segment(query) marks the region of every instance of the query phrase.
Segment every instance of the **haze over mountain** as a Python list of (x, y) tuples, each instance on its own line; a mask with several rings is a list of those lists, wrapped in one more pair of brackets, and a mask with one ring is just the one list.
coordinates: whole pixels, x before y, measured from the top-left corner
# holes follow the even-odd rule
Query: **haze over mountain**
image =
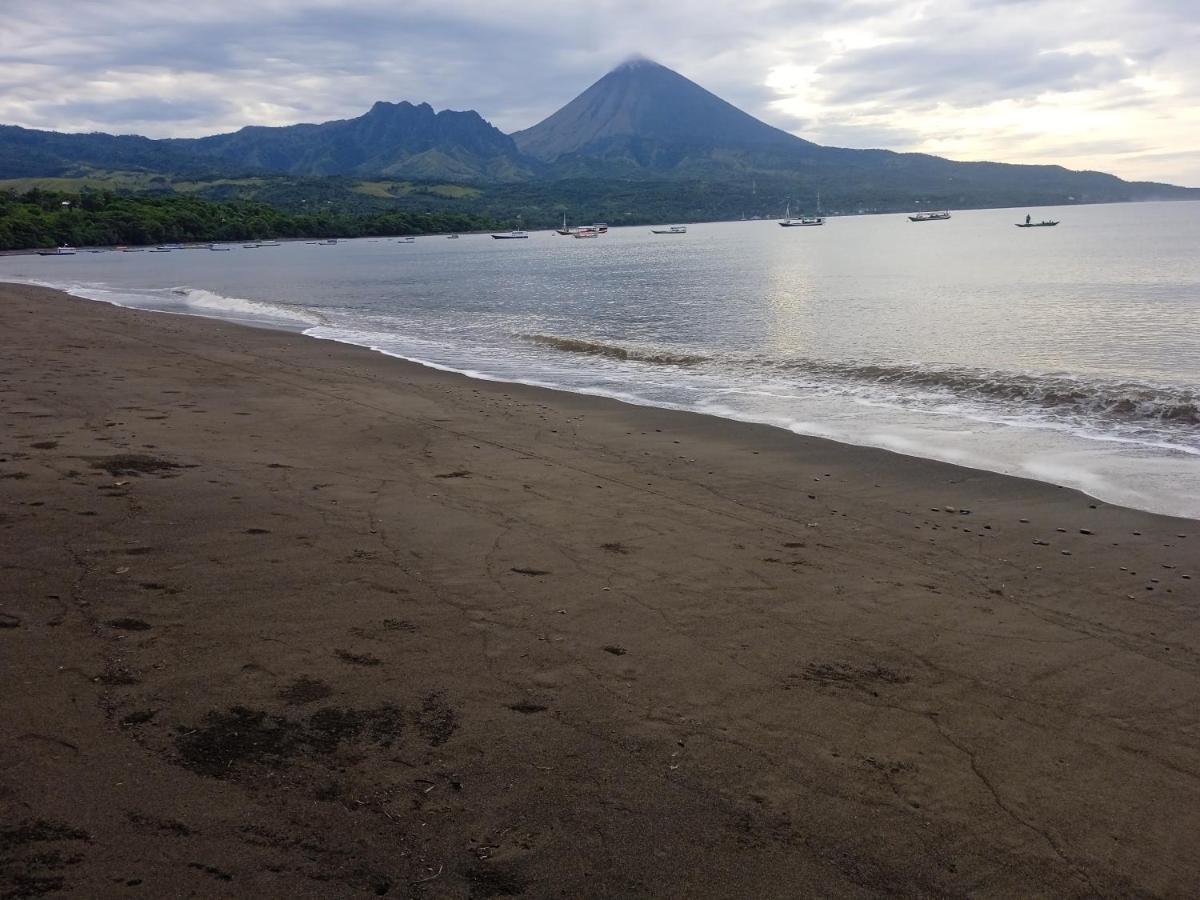
[(680, 216), (733, 216), (762, 204), (781, 205), (785, 196), (810, 201), (819, 190), (828, 210), (901, 209), (917, 205), (954, 207), (1028, 205), (1134, 200), (1200, 198), (1200, 189), (1122, 180), (1099, 172), (1073, 172), (1061, 167), (952, 161), (924, 154), (823, 147), (762, 122), (664, 66), (639, 57), (618, 66), (542, 122), (508, 137), (473, 111), (435, 111), (427, 104), (378, 102), (363, 116), (317, 124), (247, 128), (206, 138), (151, 140), (143, 137), (33, 131), (12, 126), (0, 127), (0, 178), (65, 175), (112, 170), (213, 177), (267, 174), (309, 178), (331, 176), (465, 182), (490, 191), (489, 185), (522, 184), (542, 205), (557, 185), (570, 185), (568, 206), (582, 198), (599, 201), (621, 194), (632, 218), (639, 216), (637, 183), (657, 185), (642, 195), (692, 197), (680, 206)]

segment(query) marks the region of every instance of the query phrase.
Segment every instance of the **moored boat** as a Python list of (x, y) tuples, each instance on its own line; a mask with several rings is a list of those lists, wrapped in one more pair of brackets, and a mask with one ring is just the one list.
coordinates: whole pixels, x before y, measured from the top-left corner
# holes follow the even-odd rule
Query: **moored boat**
[(528, 233), (522, 230), (514, 230), (510, 232), (491, 235), (493, 239), (502, 240), (527, 239), (529, 235)]
[(661, 234), (665, 235), (676, 234), (687, 234), (687, 225), (672, 225), (665, 229), (651, 229), (651, 234)]
[(52, 250), (38, 251), (38, 256), (62, 256), (75, 255), (77, 251), (72, 247), (66, 245), (62, 245)]
[(1033, 222), (1030, 215), (1027, 215), (1024, 223), (1013, 223), (1018, 227), (1024, 228), (1041, 227), (1050, 227), (1057, 226), (1060, 222), (1057, 220), (1042, 220), (1038, 222)]
[(913, 222), (919, 222), (947, 220), (951, 218), (951, 214), (947, 211), (941, 212), (923, 212), (908, 216), (909, 220)]
[[(821, 216), (803, 216), (799, 218), (793, 219), (790, 214), (790, 201), (785, 212), (785, 218), (777, 223), (782, 227), (803, 227), (820, 226), (825, 224), (825, 219)], [(819, 197), (818, 199), (818, 209), (819, 207)]]

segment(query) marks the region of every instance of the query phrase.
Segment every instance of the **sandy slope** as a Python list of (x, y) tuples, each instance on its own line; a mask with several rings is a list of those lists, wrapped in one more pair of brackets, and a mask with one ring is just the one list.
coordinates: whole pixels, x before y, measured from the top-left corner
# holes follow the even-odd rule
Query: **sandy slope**
[(0, 287), (0, 895), (342, 897), (1192, 896), (1200, 881), (1199, 526), (1113, 507), (1064, 489), (785, 434), (777, 430), (445, 375), (346, 346), (206, 321), (116, 309), (33, 288)]

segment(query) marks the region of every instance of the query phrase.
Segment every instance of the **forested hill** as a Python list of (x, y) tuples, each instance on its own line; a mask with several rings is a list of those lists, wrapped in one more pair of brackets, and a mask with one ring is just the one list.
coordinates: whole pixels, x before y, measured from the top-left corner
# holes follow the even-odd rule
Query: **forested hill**
[(315, 238), (402, 235), (496, 229), (499, 223), (485, 217), (456, 211), (414, 212), (395, 210), (353, 215), (327, 209), (311, 213), (285, 212), (261, 202), (215, 202), (191, 196), (134, 196), (95, 191), (68, 193), (34, 189), (19, 196), (0, 191), (0, 250), (70, 246), (142, 245), (169, 242), (239, 241), (279, 238)]

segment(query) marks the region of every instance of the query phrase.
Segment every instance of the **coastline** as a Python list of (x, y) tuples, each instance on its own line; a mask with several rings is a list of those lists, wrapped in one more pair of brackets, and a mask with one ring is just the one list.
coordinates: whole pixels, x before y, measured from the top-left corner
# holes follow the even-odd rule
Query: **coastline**
[(0, 286), (0, 316), (7, 338), (0, 493), (5, 537), (0, 672), (21, 689), (3, 697), (4, 828), (29, 837), (0, 868), (0, 884), (39, 877), (86, 896), (116, 896), (135, 879), (146, 896), (208, 891), (301, 896), (514, 894), (591, 896), (1152, 895), (1185, 896), (1200, 876), (1190, 842), (1200, 819), (1200, 752), (1189, 705), (1200, 682), (1198, 523), (1115, 507), (1065, 488), (718, 418), (445, 373), (346, 344), (196, 318), (140, 312), (25, 286)]

